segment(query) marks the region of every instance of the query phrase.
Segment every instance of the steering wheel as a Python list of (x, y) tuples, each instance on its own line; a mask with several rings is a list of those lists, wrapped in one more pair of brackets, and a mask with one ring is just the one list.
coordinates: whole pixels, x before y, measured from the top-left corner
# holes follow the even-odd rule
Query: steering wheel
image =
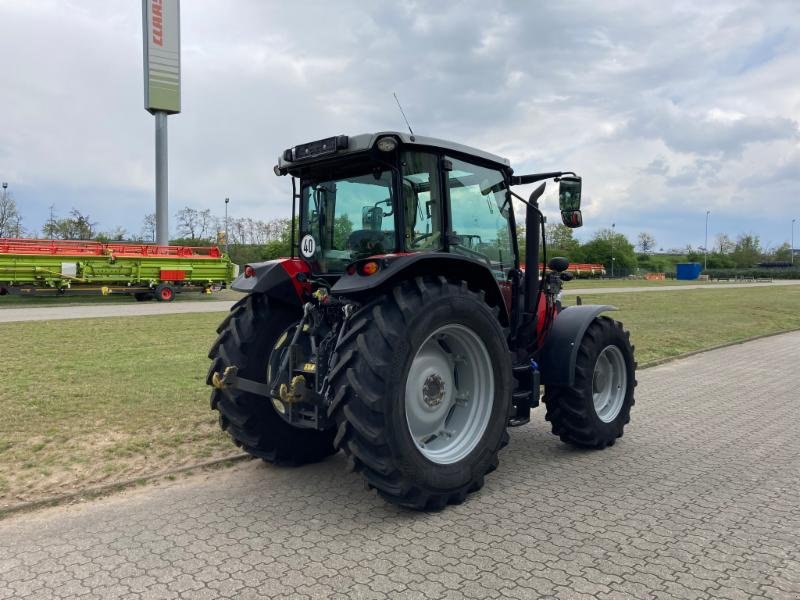
[(480, 252), (471, 249), (465, 246), (459, 244), (455, 244), (451, 247), (457, 248), (459, 252), (462, 252), (467, 255), (471, 255), (485, 262), (491, 266), (492, 262), (487, 256)]

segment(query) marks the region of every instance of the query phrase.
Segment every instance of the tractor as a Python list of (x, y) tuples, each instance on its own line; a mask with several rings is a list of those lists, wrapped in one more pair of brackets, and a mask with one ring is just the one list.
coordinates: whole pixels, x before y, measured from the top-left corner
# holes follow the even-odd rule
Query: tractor
[[(634, 400), (636, 362), (626, 329), (603, 313), (616, 309), (606, 305), (561, 306), (562, 284), (571, 279), (566, 258), (546, 259), (545, 218), (538, 204), (548, 179), (558, 183), (560, 216), (567, 227), (581, 227), (581, 178), (571, 171), (516, 175), (507, 159), (460, 144), (396, 131), (328, 138), (286, 149), (273, 171), (292, 180), (292, 234), (291, 257), (246, 265), (231, 288), (245, 293), (217, 329), (219, 335), (210, 350), (211, 408), (219, 412), (220, 425), (245, 452), (271, 463), (297, 465), (321, 460), (342, 450), (349, 470), (356, 471), (387, 501), (412, 509), (435, 510), (460, 502), (483, 486), (485, 476), (497, 468), (499, 451), (509, 442), (508, 428), (525, 425), (542, 398), (552, 430), (564, 442), (583, 448), (604, 449), (623, 435)], [(524, 257), (516, 233), (514, 200), (525, 206)], [(512, 191), (513, 186), (542, 182), (527, 200)]]

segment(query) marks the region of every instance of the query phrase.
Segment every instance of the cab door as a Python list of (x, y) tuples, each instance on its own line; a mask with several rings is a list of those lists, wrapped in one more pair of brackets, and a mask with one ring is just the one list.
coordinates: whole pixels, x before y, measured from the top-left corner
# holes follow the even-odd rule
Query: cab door
[(500, 282), (507, 282), (510, 270), (515, 267), (515, 256), (508, 211), (510, 204), (506, 203), (507, 188), (503, 171), (448, 157), (450, 170), (445, 171), (448, 210), (447, 214), (449, 251), (485, 262), (495, 277)]

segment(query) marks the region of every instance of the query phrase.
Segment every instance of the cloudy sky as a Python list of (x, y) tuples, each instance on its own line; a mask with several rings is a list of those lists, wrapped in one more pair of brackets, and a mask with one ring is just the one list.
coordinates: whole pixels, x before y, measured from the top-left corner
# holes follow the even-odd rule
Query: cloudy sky
[[(187, 205), (223, 213), (223, 197), (231, 196), (231, 215), (267, 219), (290, 214), (290, 181), (273, 175), (272, 167), (283, 148), (322, 137), (405, 127), (391, 93), (397, 91), (416, 133), (451, 139), (509, 157), (517, 173), (572, 169), (584, 176), (585, 228), (578, 233), (583, 240), (612, 223), (633, 240), (640, 231), (652, 232), (661, 248), (704, 245), (705, 210), (710, 210), (710, 236), (751, 232), (773, 247), (789, 240), (791, 219), (800, 215), (800, 2), (555, 2), (540, 6), (531, 2), (295, 2), (183, 0), (182, 7), (183, 113), (169, 118), (171, 212)], [(60, 216), (77, 207), (109, 230), (118, 225), (139, 233), (142, 218), (154, 205), (154, 122), (143, 108), (141, 4), (133, 0), (0, 0), (0, 179), (9, 182), (28, 229), (40, 229), (52, 204)], [(556, 202), (551, 190), (545, 201), (551, 215)]]

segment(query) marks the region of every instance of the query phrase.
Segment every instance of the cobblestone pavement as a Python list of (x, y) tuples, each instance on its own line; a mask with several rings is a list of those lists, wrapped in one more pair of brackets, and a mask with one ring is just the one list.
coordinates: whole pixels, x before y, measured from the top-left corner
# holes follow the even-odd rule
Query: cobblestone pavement
[(296, 470), (275, 468), (253, 461), (235, 468), (131, 492), (74, 507), (50, 509), (0, 522), (0, 598), (519, 598), (800, 598), (800, 393), (800, 333), (792, 333), (708, 353), (642, 371), (632, 426), (618, 445), (601, 452), (575, 451), (550, 435), (539, 413), (535, 423), (513, 431), (510, 445), (485, 488), (463, 504), (435, 514), (414, 513), (391, 507), (363, 489), (357, 476), (344, 474), (342, 457)]

